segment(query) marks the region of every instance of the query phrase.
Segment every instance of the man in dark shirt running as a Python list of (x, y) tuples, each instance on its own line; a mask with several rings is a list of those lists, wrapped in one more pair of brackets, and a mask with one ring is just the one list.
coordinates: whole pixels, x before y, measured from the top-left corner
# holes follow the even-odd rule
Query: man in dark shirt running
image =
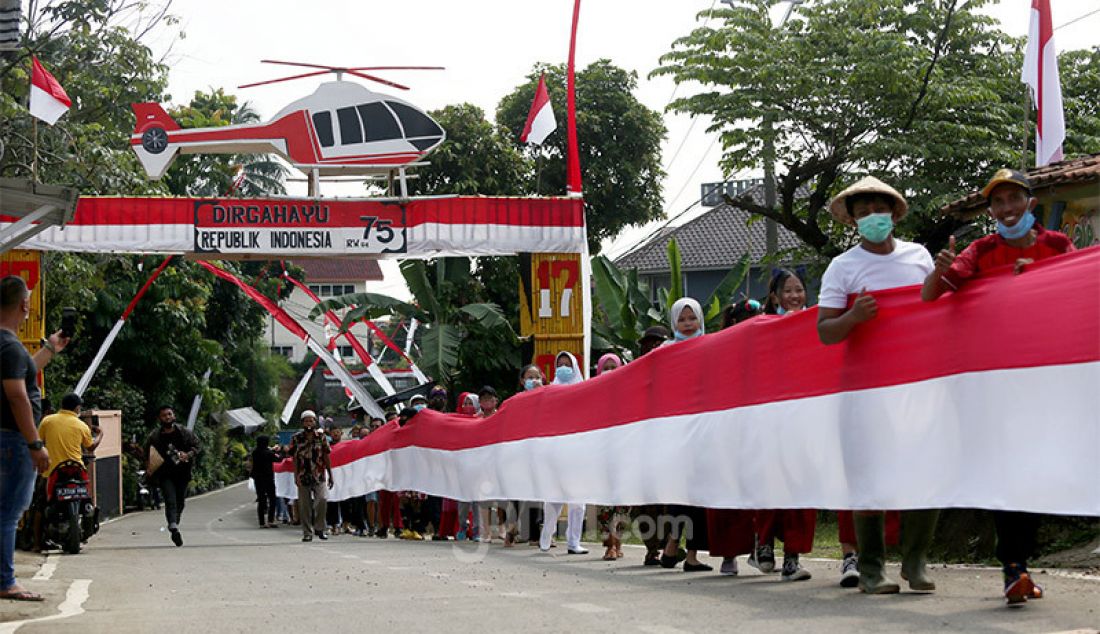
[(186, 490), (192, 476), (192, 465), (201, 448), (199, 441), (193, 433), (177, 424), (174, 411), (171, 406), (162, 406), (158, 412), (159, 428), (150, 435), (145, 444), (146, 456), (152, 456), (151, 449), (155, 449), (163, 460), (162, 464), (152, 472), (151, 480), (159, 485), (165, 505), (165, 514), (172, 541), (178, 547), (184, 543), (178, 526), (185, 504)]

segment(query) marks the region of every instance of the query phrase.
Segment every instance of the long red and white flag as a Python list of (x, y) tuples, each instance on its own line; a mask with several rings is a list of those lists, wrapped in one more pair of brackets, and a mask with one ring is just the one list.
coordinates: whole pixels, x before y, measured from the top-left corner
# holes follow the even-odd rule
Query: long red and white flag
[(557, 125), (545, 80), (545, 73), (540, 77), (525, 126), (520, 138), (521, 142), (537, 145), (541, 145), (549, 135), (556, 129)]
[(42, 65), (37, 58), (32, 56), (32, 64), (31, 83), (29, 101), (29, 111), (35, 117), (51, 125), (70, 109), (72, 102), (59, 82)]
[[(460, 500), (516, 499), (614, 504), (676, 503), (718, 508), (906, 509), (964, 507), (1100, 516), (1100, 389), (1100, 246), (1035, 263), (1021, 276), (1006, 270), (972, 281), (965, 290), (925, 304), (917, 286), (873, 293), (880, 307), (876, 319), (860, 325), (843, 345), (825, 346), (818, 341), (815, 308), (786, 316), (763, 316), (711, 335), (661, 348), (618, 370), (575, 385), (545, 387), (507, 399), (498, 413), (484, 420), (423, 410), (402, 428), (392, 423), (362, 440), (342, 442), (333, 449), (334, 500), (377, 490), (414, 490)], [(277, 485), (281, 497), (295, 495), (289, 462), (278, 466)]]
[(1065, 138), (1064, 115), (1056, 49), (1054, 41), (1050, 0), (1031, 0), (1030, 22), (1022, 75), (1022, 81), (1028, 85), (1032, 100), (1037, 109), (1036, 166), (1043, 166), (1063, 159), (1062, 145)]

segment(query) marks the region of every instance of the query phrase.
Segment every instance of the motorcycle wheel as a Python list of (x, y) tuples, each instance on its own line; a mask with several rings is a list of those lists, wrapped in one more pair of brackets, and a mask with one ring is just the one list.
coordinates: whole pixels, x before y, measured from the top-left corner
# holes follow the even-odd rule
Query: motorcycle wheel
[(66, 537), (63, 546), (64, 553), (72, 554), (79, 554), (81, 547), (82, 535), (79, 502), (71, 502), (67, 520), (67, 528)]

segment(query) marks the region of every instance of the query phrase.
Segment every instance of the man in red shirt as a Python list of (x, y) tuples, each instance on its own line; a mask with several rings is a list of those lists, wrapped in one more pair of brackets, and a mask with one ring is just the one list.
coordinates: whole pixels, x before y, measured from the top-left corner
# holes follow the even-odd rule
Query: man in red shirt
[[(997, 172), (982, 191), (989, 203), (989, 213), (997, 223), (997, 233), (983, 237), (970, 244), (961, 254), (955, 255), (954, 236), (950, 239), (948, 248), (940, 251), (935, 260), (935, 267), (923, 284), (922, 299), (932, 302), (948, 290), (959, 291), (969, 279), (994, 268), (1012, 265), (1017, 275), (1035, 261), (1073, 251), (1074, 247), (1067, 236), (1059, 232), (1046, 230), (1036, 222), (1032, 213), (1037, 201), (1031, 194), (1030, 183), (1025, 175), (1015, 170), (1003, 169)], [(1027, 569), (1027, 560), (1034, 552), (1039, 515), (1013, 511), (994, 511), (994, 517), (998, 541), (996, 553), (1003, 566), (1004, 578), (1004, 594), (1008, 605), (1020, 606), (1030, 599), (1042, 598), (1043, 589), (1031, 579)]]
[(997, 232), (974, 241), (960, 254), (956, 255), (954, 237), (950, 237), (948, 249), (940, 251), (935, 261), (935, 269), (926, 277), (922, 290), (922, 299), (932, 302), (948, 290), (957, 291), (972, 277), (1000, 266), (1013, 265), (1016, 274), (1023, 272), (1025, 266), (1039, 260), (1075, 250), (1066, 234), (1045, 229), (1036, 223), (1032, 213), (1037, 201), (1031, 194), (1029, 181), (1025, 175), (1015, 170), (1000, 169), (982, 191), (989, 204), (989, 213), (997, 223)]

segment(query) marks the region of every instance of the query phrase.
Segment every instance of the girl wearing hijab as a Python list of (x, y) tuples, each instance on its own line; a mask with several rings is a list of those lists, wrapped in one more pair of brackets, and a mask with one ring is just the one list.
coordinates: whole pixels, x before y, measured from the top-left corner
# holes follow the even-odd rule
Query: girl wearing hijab
[[(569, 503), (566, 536), (568, 554), (588, 554), (588, 550), (581, 546), (580, 540), (583, 527), (585, 505)], [(576, 358), (569, 352), (563, 351), (558, 353), (555, 363), (555, 375), (552, 385), (571, 385), (581, 382), (584, 378)], [(556, 531), (558, 518), (565, 504), (554, 502), (543, 502), (543, 523), (539, 543), (540, 549), (544, 552), (548, 552), (552, 546), (553, 537)]]
[[(474, 540), (479, 538), (481, 531), (480, 508), (478, 502), (458, 501), (456, 505), (456, 525), (453, 534), (455, 541)], [(464, 392), (459, 395), (457, 413), (473, 417), (480, 416), (480, 404), (477, 394), (469, 392)], [(445, 499), (443, 503), (443, 522), (446, 526), (452, 501)], [(443, 535), (450, 535), (452, 531), (444, 530)], [(472, 512), (472, 522), (470, 519)]]
[[(663, 568), (674, 568), (679, 561), (684, 560), (684, 572), (695, 572), (712, 571), (712, 567), (699, 561), (697, 555), (699, 550), (708, 550), (707, 518), (706, 510), (700, 507), (677, 505), (670, 505), (670, 515), (674, 518), (660, 563)], [(684, 297), (674, 303), (670, 312), (670, 322), (673, 333), (673, 340), (665, 343), (664, 347), (702, 336), (705, 332), (704, 314), (699, 303), (694, 298)], [(686, 557), (682, 556), (679, 547), (682, 524), (681, 518), (686, 519), (689, 536), (686, 541)]]
[[(606, 561), (612, 561), (623, 557), (621, 538), (621, 527), (630, 522), (630, 508), (626, 506), (599, 506), (597, 517), (600, 532), (606, 535), (603, 544), (606, 549), (602, 559)], [(596, 375), (599, 376), (619, 369), (623, 364), (621, 359), (613, 353), (609, 353), (602, 356), (596, 364)]]

